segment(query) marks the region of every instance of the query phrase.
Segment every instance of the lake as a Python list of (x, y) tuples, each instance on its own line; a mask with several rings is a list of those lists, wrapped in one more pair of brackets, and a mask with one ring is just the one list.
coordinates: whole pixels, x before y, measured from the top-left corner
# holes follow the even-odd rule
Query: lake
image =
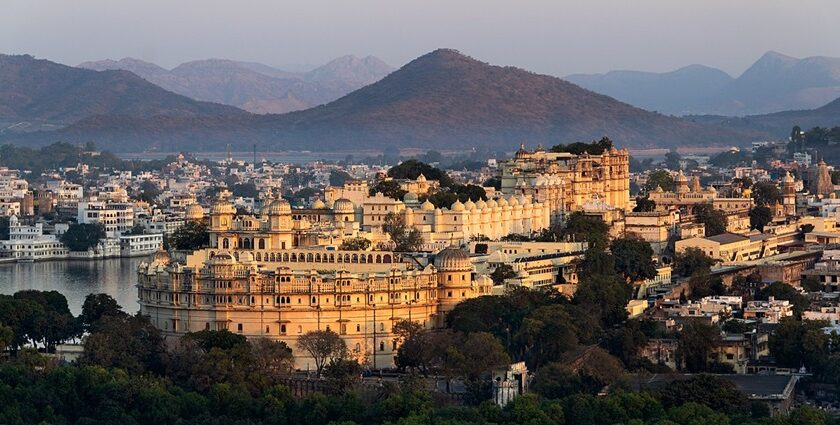
[(12, 294), (18, 291), (27, 289), (46, 290), (55, 290), (65, 295), (71, 312), (75, 315), (79, 315), (85, 297), (91, 293), (105, 293), (116, 299), (126, 313), (134, 314), (139, 310), (136, 286), (137, 280), (136, 273), (137, 265), (148, 257), (136, 257), (134, 258), (119, 258), (90, 261), (49, 261), (30, 263), (20, 263), (0, 264), (0, 294)]

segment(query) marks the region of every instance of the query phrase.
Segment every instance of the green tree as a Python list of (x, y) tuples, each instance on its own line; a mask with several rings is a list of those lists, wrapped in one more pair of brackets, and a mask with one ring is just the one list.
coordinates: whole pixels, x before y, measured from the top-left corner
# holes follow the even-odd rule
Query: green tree
[(205, 223), (194, 221), (188, 221), (174, 231), (170, 238), (170, 242), (173, 247), (178, 250), (182, 250), (193, 251), (209, 245), (209, 232)]
[(86, 296), (82, 306), (82, 310), (79, 319), (85, 330), (90, 330), (95, 329), (97, 324), (105, 317), (125, 317), (126, 313), (123, 312), (121, 307), (113, 297), (103, 293), (97, 294), (90, 294)]
[(9, 217), (0, 217), (0, 240), (9, 240), (10, 236), (10, 230)]
[(782, 196), (779, 187), (773, 181), (762, 181), (760, 182), (756, 182), (752, 187), (752, 196), (757, 206), (764, 206), (773, 205), (782, 201)]
[(106, 237), (104, 228), (98, 224), (71, 224), (66, 232), (60, 238), (61, 242), (65, 245), (72, 251), (86, 251), (97, 246), (100, 240)]
[(334, 169), (330, 171), (329, 180), (329, 186), (339, 187), (344, 185), (347, 180), (352, 180), (352, 176), (344, 171)]
[(142, 201), (149, 203), (150, 205), (155, 204), (158, 196), (160, 196), (161, 192), (157, 184), (149, 180), (143, 180), (140, 184), (138, 193), (137, 198)]
[(760, 231), (763, 232), (766, 225), (772, 221), (772, 211), (768, 207), (764, 206), (758, 206), (751, 209), (749, 213), (750, 223), (751, 227)]
[(106, 316), (100, 319), (98, 328), (86, 337), (84, 345), (84, 352), (80, 360), (83, 365), (97, 365), (108, 368), (113, 367), (121, 368), (131, 373), (140, 373), (160, 370), (162, 363), (162, 356), (164, 352), (163, 339), (155, 326), (150, 323), (148, 318), (138, 314), (137, 316)]
[(402, 201), (403, 198), (408, 192), (400, 188), (399, 182), (395, 180), (381, 180), (375, 185), (369, 189), (369, 195), (373, 196), (377, 193), (381, 193), (385, 196), (389, 197), (393, 199)]
[(524, 350), (524, 357), (531, 367), (537, 368), (550, 362), (555, 362), (560, 360), (561, 355), (577, 347), (578, 342), (577, 335), (572, 318), (562, 305), (549, 305), (535, 309), (525, 317), (515, 337)]
[(656, 207), (656, 203), (654, 201), (650, 200), (648, 196), (642, 197), (636, 197), (636, 205), (633, 209), (634, 212), (651, 212), (655, 211)]
[(748, 399), (732, 382), (720, 377), (709, 375), (700, 375), (687, 380), (677, 380), (661, 388), (658, 392), (663, 404), (667, 407), (673, 407), (684, 406), (689, 403), (697, 403), (716, 411), (732, 413), (745, 412), (749, 406)]
[(587, 215), (580, 212), (574, 212), (568, 216), (560, 233), (560, 237), (572, 239), (579, 242), (587, 242), (590, 248), (599, 249), (605, 249), (608, 244), (609, 227), (600, 217), (596, 216)]
[(684, 323), (682, 331), (679, 334), (679, 342), (678, 355), (682, 360), (686, 369), (690, 372), (695, 373), (710, 371), (709, 356), (714, 348), (719, 345), (721, 341), (720, 330), (714, 325), (710, 325), (697, 320), (692, 320)]
[(614, 275), (596, 275), (594, 276), (585, 276), (578, 285), (573, 299), (574, 303), (580, 305), (595, 318), (606, 328), (626, 320), (627, 316), (626, 305), (632, 294), (632, 286)]
[(298, 346), (312, 358), (315, 364), (317, 374), (319, 378), (321, 377), (325, 366), (332, 362), (342, 360), (346, 358), (348, 353), (346, 345), (343, 339), (339, 335), (332, 331), (328, 330), (324, 331), (319, 330), (317, 331), (310, 331), (302, 335), (298, 339)]
[(232, 185), (231, 190), (232, 194), (236, 197), (251, 198), (255, 199), (259, 197), (259, 192), (253, 182), (246, 182), (244, 183), (239, 183)]
[(669, 171), (659, 169), (649, 173), (647, 181), (644, 187), (645, 192), (653, 192), (657, 187), (661, 187), (665, 191), (673, 191), (677, 188), (674, 180)]
[(422, 174), (427, 180), (438, 180), (441, 187), (449, 187), (453, 182), (443, 170), (436, 168), (417, 160), (412, 159), (403, 162), (396, 166), (390, 168), (387, 174), (390, 177), (396, 179), (409, 179), (413, 180), (418, 178)]
[(599, 140), (589, 143), (577, 142), (569, 144), (562, 144), (554, 145), (550, 150), (551, 152), (564, 153), (571, 153), (575, 155), (580, 155), (584, 153), (587, 153), (591, 155), (602, 155), (605, 151), (609, 151), (613, 146), (613, 142), (607, 137), (604, 137)]
[(726, 216), (724, 212), (715, 208), (711, 203), (700, 203), (695, 206), (693, 211), (697, 222), (704, 224), (705, 228), (705, 236), (713, 236), (724, 233), (726, 232), (727, 220)]
[(767, 300), (772, 297), (777, 300), (787, 300), (792, 304), (794, 313), (797, 317), (801, 316), (802, 312), (809, 307), (809, 303), (808, 298), (800, 293), (797, 289), (792, 286), (782, 282), (777, 281), (759, 290), (756, 294), (756, 300)]
[(630, 282), (635, 282), (656, 277), (657, 273), (655, 265), (653, 261), (653, 251), (649, 243), (643, 240), (623, 238), (613, 240), (610, 246), (610, 250), (615, 260), (615, 271), (623, 276)]
[(688, 277), (700, 270), (709, 270), (715, 263), (714, 259), (708, 256), (701, 250), (697, 248), (688, 248), (683, 252), (676, 255), (674, 259), (673, 272), (678, 275), (684, 277)]
[(388, 234), (391, 239), (395, 244), (395, 251), (400, 252), (414, 252), (419, 250), (422, 244), (422, 236), (419, 230), (412, 226), (407, 225), (403, 216), (401, 215), (389, 212), (386, 216), (382, 229), (384, 233)]
[(513, 278), (517, 275), (511, 266), (506, 264), (499, 264), (490, 275), (491, 279), (493, 280), (494, 284), (499, 285), (503, 284), (505, 280)]
[(359, 236), (359, 237), (350, 238), (343, 240), (339, 248), (341, 250), (365, 250), (369, 249), (371, 245), (371, 241), (363, 237)]

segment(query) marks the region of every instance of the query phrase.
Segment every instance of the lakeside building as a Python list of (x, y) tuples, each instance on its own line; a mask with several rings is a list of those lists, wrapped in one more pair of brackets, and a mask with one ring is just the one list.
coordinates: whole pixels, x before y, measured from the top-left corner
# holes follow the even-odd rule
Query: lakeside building
[[(369, 262), (371, 253), (319, 250), (279, 251), (280, 261), (257, 260), (249, 251), (204, 251), (188, 256), (185, 264), (173, 263), (166, 252), (158, 252), (150, 263), (142, 262), (138, 268), (138, 294), (141, 314), (145, 315), (168, 337), (207, 329), (220, 330), (225, 329), (253, 338), (265, 337), (285, 342), (294, 350), (297, 369), (313, 369), (315, 363), (297, 345), (298, 338), (309, 331), (330, 330), (339, 334), (345, 341), (353, 356), (361, 362), (377, 368), (393, 366), (397, 348), (393, 325), (403, 319), (417, 322), (427, 328), (442, 327), (445, 314), (461, 301), (491, 293), (492, 282), (487, 276), (475, 276), (469, 255), (463, 250), (447, 248), (437, 254), (433, 263), (418, 269), (400, 261), (394, 253), (375, 254), (381, 262)], [(305, 262), (296, 261), (304, 251)]]

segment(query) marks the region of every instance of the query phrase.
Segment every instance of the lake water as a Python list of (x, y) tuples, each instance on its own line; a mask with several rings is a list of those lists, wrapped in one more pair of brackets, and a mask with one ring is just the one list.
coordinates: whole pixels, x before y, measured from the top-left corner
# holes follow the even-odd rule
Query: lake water
[(70, 309), (74, 315), (79, 315), (85, 297), (91, 293), (105, 293), (116, 299), (126, 313), (134, 314), (138, 311), (137, 292), (135, 286), (137, 282), (136, 271), (138, 264), (147, 258), (142, 257), (120, 258), (90, 261), (49, 261), (30, 263), (22, 263), (0, 264), (0, 294), (12, 294), (18, 291), (27, 289), (48, 290), (55, 290), (65, 295)]

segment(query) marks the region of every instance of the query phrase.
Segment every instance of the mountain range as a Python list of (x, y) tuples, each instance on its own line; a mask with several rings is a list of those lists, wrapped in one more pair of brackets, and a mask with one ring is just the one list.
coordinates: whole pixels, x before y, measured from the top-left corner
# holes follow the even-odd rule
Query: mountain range
[[(521, 143), (548, 145), (596, 139), (606, 135), (625, 147), (732, 146), (762, 139), (787, 137), (793, 124), (831, 126), (840, 124), (840, 100), (816, 109), (734, 118), (710, 115), (680, 118), (651, 112), (586, 89), (556, 77), (536, 74), (519, 68), (490, 65), (449, 49), (440, 49), (417, 58), (381, 79), (326, 104), (286, 114), (252, 114), (230, 106), (194, 100), (162, 89), (128, 71), (96, 71), (66, 66), (26, 56), (0, 56), (0, 123), (14, 123), (0, 128), (0, 143), (43, 144), (59, 141), (78, 142), (95, 141), (97, 145), (115, 151), (207, 151), (223, 149), (228, 143), (249, 148), (254, 143), (262, 151), (382, 149), (388, 147), (449, 150), (482, 147), (507, 151)], [(170, 71), (144, 63), (132, 64), (147, 74), (171, 75)], [(55, 126), (34, 131), (19, 131), (25, 121)], [(298, 80), (330, 80), (330, 72), (314, 72)], [(236, 69), (260, 68), (260, 64), (236, 63)], [(347, 67), (335, 66), (335, 74), (350, 75)]]
[(0, 124), (5, 124), (1, 128), (13, 126), (19, 130), (61, 127), (92, 116), (101, 115), (121, 115), (143, 118), (160, 115), (181, 119), (198, 116), (243, 115), (243, 111), (233, 107), (194, 100), (163, 89), (127, 71), (109, 71), (99, 72), (71, 67), (24, 55), (16, 56), (0, 55)]
[(349, 55), (341, 57), (308, 72), (289, 72), (259, 63), (212, 59), (187, 62), (169, 70), (155, 64), (131, 58), (125, 58), (117, 61), (109, 60), (82, 63), (77, 67), (99, 71), (110, 70), (122, 70), (129, 71), (165, 89), (197, 100), (213, 102), (234, 106), (253, 113), (282, 113), (300, 110), (327, 103), (378, 80), (393, 71), (391, 67), (373, 56), (362, 58)]
[(840, 58), (818, 56), (800, 59), (773, 52), (767, 52), (738, 77), (733, 77), (721, 70), (701, 65), (692, 65), (671, 72), (659, 73), (632, 71), (613, 71), (603, 74), (578, 74), (566, 76), (567, 80), (593, 91), (598, 92), (649, 110), (678, 115), (716, 115), (739, 116), (774, 113), (780, 111), (818, 108), (840, 97)]

